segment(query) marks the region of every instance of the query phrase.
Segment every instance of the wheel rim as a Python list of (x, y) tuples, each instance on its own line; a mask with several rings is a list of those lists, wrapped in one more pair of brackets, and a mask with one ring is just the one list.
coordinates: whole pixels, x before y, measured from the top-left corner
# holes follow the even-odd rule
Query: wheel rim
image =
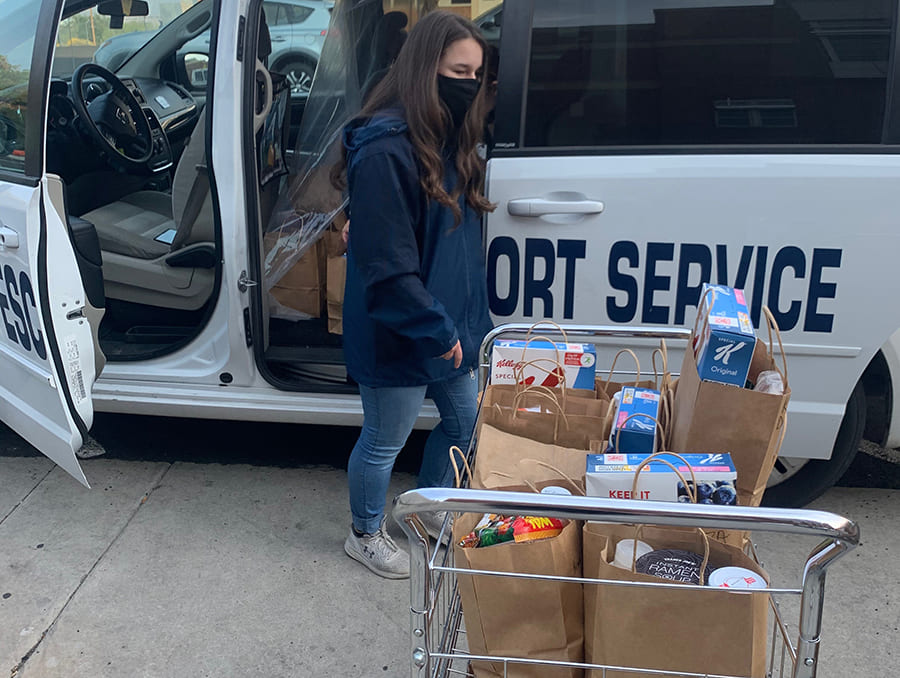
[(310, 90), (313, 78), (313, 74), (307, 70), (307, 67), (299, 65), (287, 69), (286, 77), (290, 85), (292, 95), (303, 94), (308, 94)]

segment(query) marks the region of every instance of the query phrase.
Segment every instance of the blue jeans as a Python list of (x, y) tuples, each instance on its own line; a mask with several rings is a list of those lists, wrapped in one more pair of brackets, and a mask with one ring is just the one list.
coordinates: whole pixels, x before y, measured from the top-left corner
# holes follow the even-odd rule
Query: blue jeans
[(440, 412), (441, 420), (428, 437), (418, 478), (418, 487), (446, 487), (452, 485), (452, 469), (449, 459), (449, 448), (454, 445), (466, 450), (473, 432), (477, 413), (477, 377), (473, 371), (447, 380), (426, 386), (373, 388), (360, 385), (364, 417), (362, 432), (352, 452), (348, 466), (349, 495), (353, 524), (357, 530), (373, 534), (380, 526), (394, 462), (410, 435), (425, 398), (432, 398)]

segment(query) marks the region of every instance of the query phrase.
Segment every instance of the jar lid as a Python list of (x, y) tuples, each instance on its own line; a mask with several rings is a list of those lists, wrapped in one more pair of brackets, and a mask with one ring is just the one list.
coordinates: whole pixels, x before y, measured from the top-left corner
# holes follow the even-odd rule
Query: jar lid
[(709, 575), (708, 586), (726, 588), (749, 589), (756, 589), (767, 588), (768, 584), (761, 575), (749, 569), (735, 566), (727, 566), (715, 570)]
[(557, 495), (566, 496), (571, 496), (572, 493), (567, 488), (558, 486), (547, 486), (540, 490), (541, 494)]
[[(678, 549), (664, 549), (651, 552), (637, 559), (635, 569), (639, 573), (671, 580), (681, 583), (700, 584), (700, 568), (704, 559), (700, 554)], [(704, 582), (708, 581), (711, 568), (707, 566), (704, 572)]]
[(632, 560), (636, 560), (653, 551), (653, 547), (644, 541), (637, 540), (637, 549), (635, 557), (635, 540), (631, 539), (624, 539), (617, 542), (613, 564), (614, 566), (630, 570), (632, 566)]

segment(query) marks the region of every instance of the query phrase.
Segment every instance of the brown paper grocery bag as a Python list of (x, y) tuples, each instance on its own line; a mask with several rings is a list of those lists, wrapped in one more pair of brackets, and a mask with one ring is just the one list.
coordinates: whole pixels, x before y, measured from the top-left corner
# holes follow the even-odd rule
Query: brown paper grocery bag
[(470, 484), (471, 488), (486, 489), (525, 484), (527, 480), (539, 480), (539, 478), (524, 478), (520, 476), (521, 470), (520, 461), (526, 459), (544, 463), (550, 465), (583, 486), (586, 464), (587, 451), (539, 442), (528, 438), (523, 438), (488, 425), (483, 425), (479, 431)]
[(608, 407), (607, 401), (595, 398), (595, 391), (583, 389), (551, 389), (541, 386), (527, 386), (508, 384), (490, 384), (485, 391), (484, 406), (488, 407), (495, 403), (505, 407), (517, 407), (523, 410), (532, 409), (552, 414), (561, 411), (566, 414), (605, 417)]
[(342, 312), (347, 262), (346, 255), (327, 259), (326, 306), (329, 332), (335, 334), (342, 334)]
[[(780, 359), (776, 357), (771, 337), (768, 344), (758, 338), (750, 369), (749, 380), (755, 383), (761, 371), (774, 370), (781, 373), (785, 388), (783, 395), (768, 394), (745, 388), (700, 380), (693, 350), (686, 349), (680, 376), (675, 387), (670, 446), (673, 451), (688, 453), (730, 453), (737, 472), (736, 487), (741, 505), (759, 506), (767, 481), (777, 458), (786, 425), (787, 409), (791, 393), (787, 378), (786, 362), (782, 347)], [(764, 309), (765, 316), (780, 344), (777, 327), (768, 309)]]
[[(469, 575), (459, 572), (457, 579), (465, 623), (468, 651), (473, 654), (573, 662), (583, 661), (583, 599), (581, 583), (516, 579), (485, 575)], [(453, 532), (455, 565), (459, 568), (492, 571), (574, 577), (581, 577), (581, 523), (570, 522), (557, 537), (522, 543), (509, 542), (481, 548), (461, 548), (458, 541), (471, 531), (481, 516), (473, 514), (463, 514), (454, 521)], [(505, 666), (498, 662), (476, 661), (470, 664), (476, 678), (583, 678), (583, 669), (517, 664)], [(527, 488), (507, 488), (523, 491)]]
[[(766, 668), (768, 593), (728, 594), (698, 586), (690, 590), (647, 588), (586, 583), (584, 587), (585, 601), (585, 662), (644, 669), (648, 672), (607, 671), (604, 678), (658, 678), (650, 669), (678, 672), (763, 678)], [(583, 531), (584, 577), (622, 581), (672, 583), (667, 580), (626, 570), (612, 565), (616, 544), (622, 539), (635, 539), (637, 534), (634, 526), (586, 523)], [(681, 549), (702, 554), (706, 547), (698, 530), (644, 527), (637, 537), (657, 549)], [(709, 539), (709, 567), (739, 566), (752, 570), (769, 580), (757, 564), (738, 549)], [(589, 678), (602, 678), (602, 670), (589, 671)]]
[[(529, 391), (514, 395), (512, 404), (501, 404), (506, 396), (500, 387), (489, 384), (484, 395), (484, 402), (481, 408), (478, 426), (488, 425), (523, 438), (528, 438), (540, 442), (584, 450), (589, 449), (590, 441), (605, 438), (606, 418), (602, 416), (583, 414), (567, 414), (565, 410), (567, 406), (574, 408), (581, 406), (575, 401), (597, 402), (588, 399), (570, 398), (566, 405), (538, 391)], [(542, 403), (540, 411), (530, 411), (518, 405), (527, 400)], [(603, 403), (598, 403), (598, 409), (603, 410)]]
[(286, 307), (313, 317), (320, 317), (324, 291), (324, 249), (320, 241), (316, 241), (287, 271), (270, 289), (270, 294), (277, 302)]

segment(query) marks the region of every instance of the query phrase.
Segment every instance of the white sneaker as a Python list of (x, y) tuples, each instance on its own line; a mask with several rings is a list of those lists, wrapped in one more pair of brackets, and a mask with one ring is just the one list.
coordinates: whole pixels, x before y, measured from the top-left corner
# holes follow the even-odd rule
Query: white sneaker
[(447, 513), (446, 511), (439, 511), (437, 512), (425, 512), (418, 515), (428, 535), (437, 542), (445, 546), (447, 545), (451, 536), (453, 523), (452, 516), (441, 536), (441, 533)]
[(377, 575), (391, 579), (404, 579), (409, 577), (410, 569), (409, 555), (397, 546), (385, 529), (385, 519), (375, 533), (357, 536), (351, 527), (350, 533), (344, 543), (344, 549), (348, 556), (361, 563)]

